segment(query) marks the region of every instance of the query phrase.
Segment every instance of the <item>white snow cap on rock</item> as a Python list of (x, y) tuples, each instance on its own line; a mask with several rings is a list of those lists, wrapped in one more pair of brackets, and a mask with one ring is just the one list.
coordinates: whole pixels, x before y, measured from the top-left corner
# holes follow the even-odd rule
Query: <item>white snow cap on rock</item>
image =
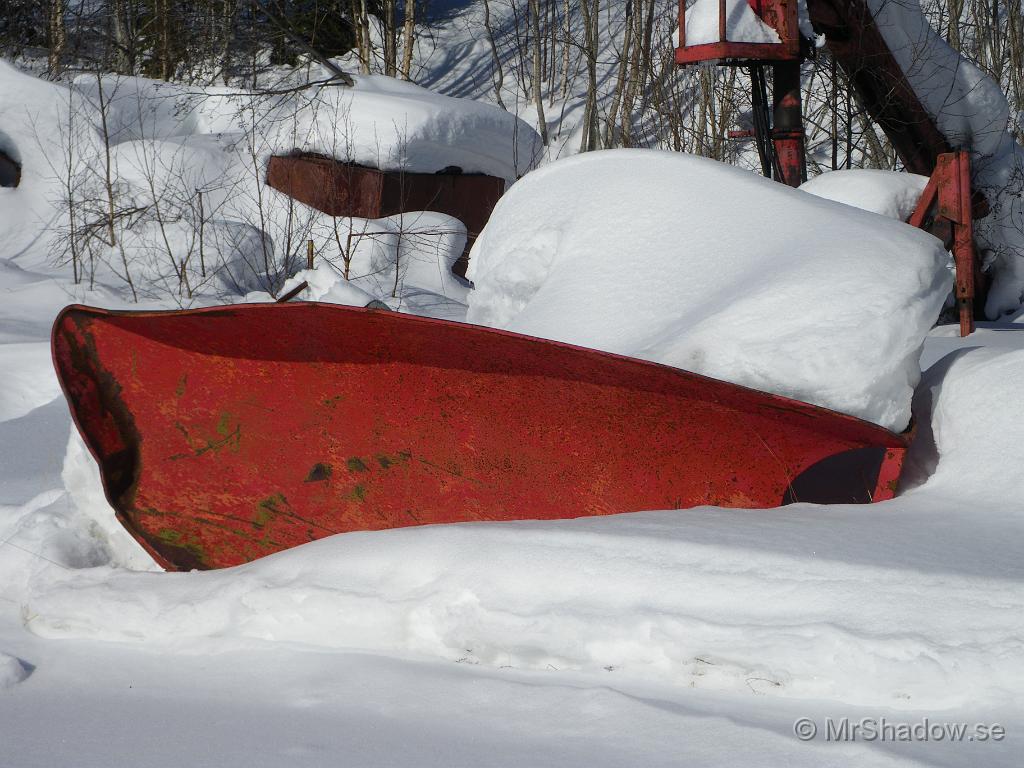
[(951, 284), (944, 252), (938, 239), (905, 225), (809, 195), (747, 172), (696, 156), (646, 150), (616, 150), (590, 153), (551, 164), (527, 176), (504, 196), (475, 244), (470, 259), (469, 321), (655, 361), (842, 411), (898, 431), (907, 426), (923, 340), (938, 314)]
[(928, 177), (915, 174), (873, 169), (850, 169), (832, 171), (821, 174), (801, 185), (800, 190), (822, 198), (839, 202), (901, 221), (906, 221), (913, 212), (928, 181)]

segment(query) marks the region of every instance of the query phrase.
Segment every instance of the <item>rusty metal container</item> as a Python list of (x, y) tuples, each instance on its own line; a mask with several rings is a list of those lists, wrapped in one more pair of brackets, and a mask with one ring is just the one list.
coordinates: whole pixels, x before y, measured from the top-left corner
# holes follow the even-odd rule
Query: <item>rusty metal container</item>
[(336, 533), (454, 522), (550, 519), (699, 506), (769, 507), (794, 501), (864, 502), (892, 497), (909, 439), (847, 415), (656, 364), (491, 329), (388, 312), (313, 303), (243, 305), (171, 312), (114, 312), (79, 306), (67, 307), (54, 322), (53, 360), (75, 422), (98, 464), (108, 499), (129, 532), (168, 570), (232, 566)]
[(505, 186), (504, 179), (482, 174), (466, 174), (451, 168), (435, 173), (417, 173), (380, 170), (309, 153), (271, 157), (268, 165), (267, 184), (297, 200), (333, 216), (350, 216), (364, 218), (379, 218), (409, 211), (433, 211), (450, 215), (462, 221), (469, 232), (466, 247), (455, 272), (464, 276), (468, 252), (473, 242), (486, 223)]

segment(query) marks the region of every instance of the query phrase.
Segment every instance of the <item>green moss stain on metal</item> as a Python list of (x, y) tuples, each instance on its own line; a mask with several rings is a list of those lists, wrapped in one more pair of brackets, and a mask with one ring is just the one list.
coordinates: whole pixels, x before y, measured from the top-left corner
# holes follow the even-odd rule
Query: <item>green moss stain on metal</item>
[[(216, 433), (225, 438), (229, 433), (230, 425), (233, 415), (228, 412), (222, 412), (216, 426)], [(236, 432), (238, 428), (236, 425)]]
[(325, 481), (329, 479), (333, 473), (333, 468), (331, 464), (327, 463), (316, 463), (310, 470), (304, 482), (308, 483)]
[(357, 472), (366, 472), (370, 469), (360, 457), (351, 457), (346, 461), (346, 465), (350, 471)]

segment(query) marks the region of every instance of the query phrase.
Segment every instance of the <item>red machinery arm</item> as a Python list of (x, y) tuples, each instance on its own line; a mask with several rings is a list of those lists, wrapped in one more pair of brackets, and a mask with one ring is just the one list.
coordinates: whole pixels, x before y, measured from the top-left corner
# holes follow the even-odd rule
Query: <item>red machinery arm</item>
[[(871, 117), (883, 129), (908, 172), (932, 177), (909, 223), (936, 234), (954, 254), (957, 275), (956, 290), (962, 336), (970, 333), (974, 328), (975, 296), (986, 288), (974, 249), (972, 217), (985, 216), (986, 202), (976, 193), (972, 196), (969, 147), (952, 148), (921, 102), (878, 27), (867, 0), (806, 0), (810, 18), (816, 31), (824, 35), (831, 53)], [(675, 60), (683, 65), (709, 60), (735, 65), (751, 63), (755, 126), (763, 166), (768, 174), (765, 146), (772, 155), (771, 176), (791, 186), (798, 186), (805, 177), (800, 87), (800, 62), (806, 50), (797, 29), (795, 0), (747, 0), (757, 15), (779, 34), (779, 44), (752, 44), (726, 40), (725, 1), (719, 1), (719, 42), (686, 46), (685, 0), (680, 0), (680, 47)], [(765, 102), (763, 75), (758, 74), (762, 65), (771, 63), (773, 75), (770, 145), (764, 142), (769, 128), (767, 115), (758, 119), (758, 105)]]
[(907, 170), (922, 175), (931, 175), (936, 168), (939, 156), (953, 150), (919, 100), (883, 37), (865, 0), (807, 0), (808, 12), (816, 30), (824, 34), (831, 53), (857, 93), (864, 107), (886, 134)]

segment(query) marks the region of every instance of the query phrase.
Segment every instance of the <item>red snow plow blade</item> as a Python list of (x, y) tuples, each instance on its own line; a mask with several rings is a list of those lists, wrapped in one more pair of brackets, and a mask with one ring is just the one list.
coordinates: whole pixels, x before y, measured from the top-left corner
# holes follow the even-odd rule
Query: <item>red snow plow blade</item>
[(114, 312), (70, 306), (56, 320), (52, 340), (55, 365), (75, 421), (101, 469), (105, 491), (121, 522), (161, 565), (172, 570), (233, 566), (334, 533), (440, 523), (562, 518), (698, 506), (769, 507), (793, 501), (852, 502), (891, 498), (909, 439), (849, 416), (660, 365), (480, 327), (365, 309), (300, 303), (247, 305), (169, 312)]

